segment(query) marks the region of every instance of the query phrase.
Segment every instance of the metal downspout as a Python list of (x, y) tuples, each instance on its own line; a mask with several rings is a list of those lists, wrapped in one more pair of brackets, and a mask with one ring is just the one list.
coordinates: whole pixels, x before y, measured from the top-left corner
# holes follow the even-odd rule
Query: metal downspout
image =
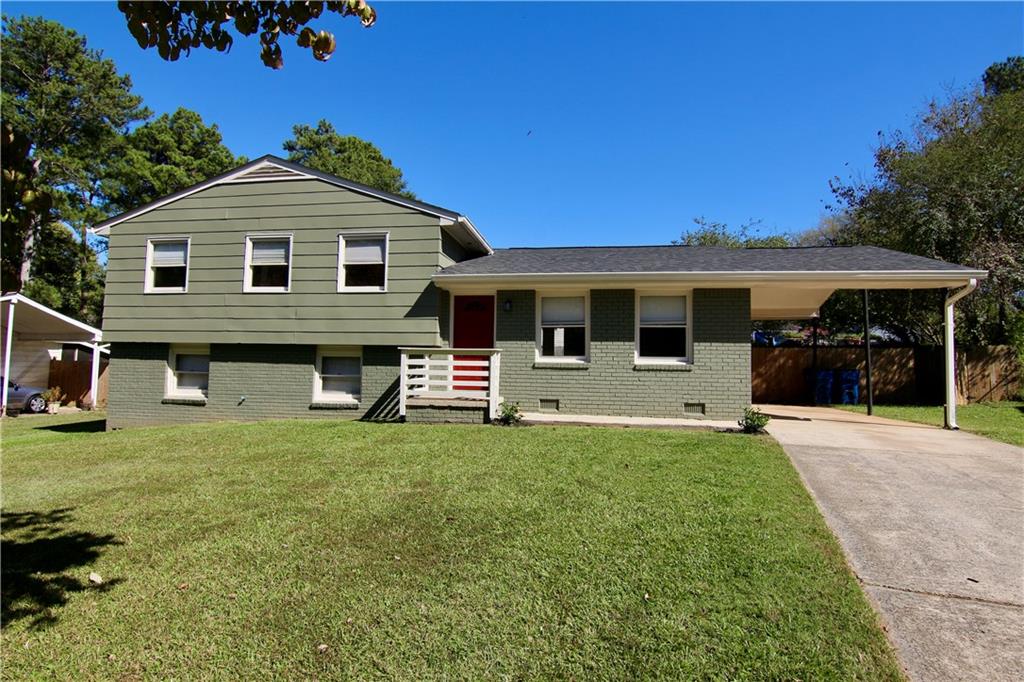
[(956, 422), (956, 385), (955, 362), (954, 329), (954, 304), (975, 290), (979, 284), (977, 279), (971, 278), (966, 286), (948, 295), (945, 300), (944, 307), (944, 320), (945, 382), (946, 386), (945, 407), (945, 429), (958, 430), (959, 428)]

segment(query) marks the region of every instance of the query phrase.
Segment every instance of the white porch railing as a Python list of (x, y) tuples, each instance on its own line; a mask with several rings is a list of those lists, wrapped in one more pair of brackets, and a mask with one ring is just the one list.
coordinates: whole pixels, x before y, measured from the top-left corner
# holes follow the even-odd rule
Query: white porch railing
[(404, 417), (409, 399), (457, 399), (486, 401), (490, 418), (495, 418), (498, 413), (499, 396), (500, 350), (493, 348), (435, 348), (401, 347), (399, 415)]

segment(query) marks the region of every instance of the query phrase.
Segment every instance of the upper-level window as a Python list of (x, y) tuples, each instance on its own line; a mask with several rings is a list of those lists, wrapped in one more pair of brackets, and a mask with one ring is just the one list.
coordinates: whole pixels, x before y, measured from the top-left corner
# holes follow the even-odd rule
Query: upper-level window
[(538, 347), (540, 359), (548, 359), (584, 361), (587, 355), (587, 296), (540, 296), (539, 332)]
[(387, 264), (388, 238), (386, 234), (380, 235), (339, 235), (339, 260), (338, 291), (386, 291), (387, 283)]
[(689, 360), (688, 342), (688, 333), (687, 296), (677, 295), (638, 295), (636, 349), (637, 361), (670, 362), (685, 362)]
[(168, 362), (168, 370), (166, 392), (167, 397), (204, 399), (207, 395), (209, 380), (209, 369), (210, 365), (209, 346), (176, 346), (171, 346)]
[(148, 239), (145, 289), (145, 293), (179, 293), (187, 291), (188, 275), (189, 238)]
[(244, 292), (289, 292), (291, 269), (291, 235), (262, 235), (260, 236), (247, 236), (246, 241), (245, 273)]

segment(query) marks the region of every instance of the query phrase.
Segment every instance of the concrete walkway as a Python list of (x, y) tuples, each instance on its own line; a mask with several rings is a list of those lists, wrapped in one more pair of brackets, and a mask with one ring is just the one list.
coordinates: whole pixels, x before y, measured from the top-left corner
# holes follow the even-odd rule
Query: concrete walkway
[(608, 416), (602, 415), (582, 415), (532, 412), (522, 412), (523, 422), (527, 424), (554, 425), (554, 424), (617, 427), (693, 429), (700, 430), (739, 430), (736, 421), (721, 421), (702, 419)]
[(1024, 449), (965, 433), (823, 408), (762, 406), (762, 410), (775, 416), (767, 428), (791, 458), (844, 549), (856, 575), (881, 614), (889, 634), (912, 680), (1024, 680)]

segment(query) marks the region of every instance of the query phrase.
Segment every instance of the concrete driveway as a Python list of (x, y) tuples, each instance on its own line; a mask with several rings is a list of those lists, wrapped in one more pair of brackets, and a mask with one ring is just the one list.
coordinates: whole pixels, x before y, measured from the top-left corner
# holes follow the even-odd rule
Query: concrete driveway
[(791, 458), (844, 549), (850, 563), (879, 612), (912, 680), (1024, 680), (1024, 449), (969, 434), (829, 409), (785, 406), (761, 406), (774, 417), (767, 428)]

